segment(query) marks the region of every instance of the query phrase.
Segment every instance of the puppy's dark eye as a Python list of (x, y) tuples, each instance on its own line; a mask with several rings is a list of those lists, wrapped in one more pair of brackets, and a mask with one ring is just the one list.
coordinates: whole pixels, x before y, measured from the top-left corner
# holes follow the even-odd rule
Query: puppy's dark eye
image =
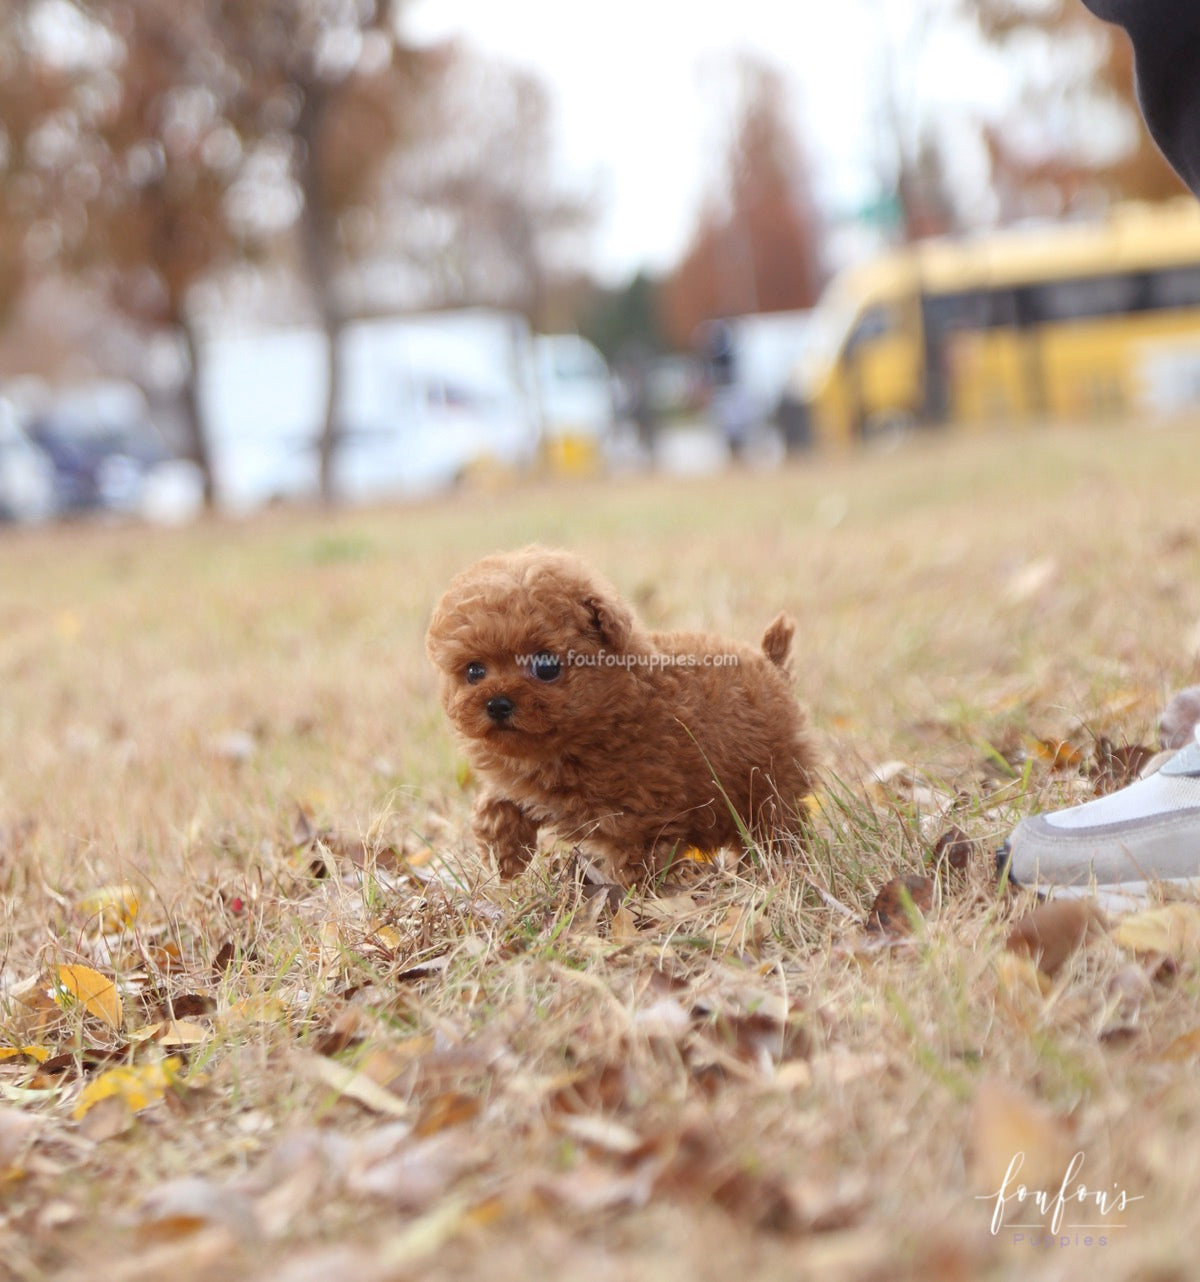
[(530, 669), (532, 676), (539, 681), (551, 682), (557, 679), (561, 673), (562, 666), (559, 660), (548, 654), (538, 654), (532, 661)]
[(484, 679), (486, 675), (486, 669), (484, 664), (476, 661), (468, 664), (466, 670), (466, 678), (469, 684), (476, 684)]

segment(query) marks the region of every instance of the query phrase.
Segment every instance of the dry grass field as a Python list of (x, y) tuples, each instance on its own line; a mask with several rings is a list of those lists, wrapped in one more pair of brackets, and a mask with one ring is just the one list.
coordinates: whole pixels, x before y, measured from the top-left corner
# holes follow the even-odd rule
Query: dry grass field
[[(1200, 454), (1193, 425), (918, 441), (897, 452), (710, 479), (566, 484), (466, 493), (430, 504), (334, 514), (285, 512), (167, 532), (97, 526), (0, 532), (0, 881), (4, 892), (0, 1030), (0, 1277), (124, 1280), (629, 1279), (1192, 1278), (1200, 1212), (1200, 941), (1191, 907), (1133, 930), (1102, 922), (1038, 966), (1006, 940), (1031, 901), (994, 884), (993, 850), (1018, 817), (1104, 788), (1096, 761), (1153, 740), (1164, 699), (1196, 679), (1200, 641)], [(753, 641), (780, 607), (798, 619), (797, 683), (829, 760), (812, 849), (802, 860), (764, 849), (735, 867), (696, 864), (624, 900), (577, 885), (570, 850), (549, 849), (517, 883), (498, 884), (465, 839), (472, 786), (442, 720), (422, 643), (440, 585), (477, 554), (533, 540), (572, 547), (609, 575), (655, 627), (703, 627)], [(865, 928), (876, 894), (895, 877), (933, 877), (933, 848), (953, 831), (967, 865), (915, 885), (880, 929)], [(1019, 1153), (1025, 1159), (995, 1232), (996, 1194)], [(1016, 1185), (1049, 1190), (1050, 1206), (1016, 1201)]]

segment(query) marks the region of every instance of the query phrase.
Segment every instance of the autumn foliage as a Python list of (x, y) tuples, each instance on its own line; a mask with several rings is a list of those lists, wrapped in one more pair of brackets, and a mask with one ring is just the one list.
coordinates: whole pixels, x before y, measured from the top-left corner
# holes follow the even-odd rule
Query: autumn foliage
[(821, 229), (803, 149), (788, 118), (784, 84), (776, 73), (756, 62), (741, 63), (742, 105), (717, 189), (711, 192), (682, 261), (664, 285), (662, 306), (665, 329), (676, 345), (687, 348), (702, 321), (727, 316), (811, 307), (822, 284)]
[[(1017, 39), (1033, 40), (1065, 66), (1050, 95), (1037, 93), (1014, 106), (1002, 122), (985, 125), (983, 132), (1002, 218), (1009, 219), (1034, 213), (1055, 214), (1079, 208), (1102, 207), (1116, 200), (1158, 201), (1180, 195), (1186, 190), (1144, 129), (1136, 101), (1132, 47), (1123, 30), (1099, 22), (1078, 0), (1052, 0), (1050, 4), (1008, 0), (985, 0), (971, 7), (984, 39), (1000, 48), (1013, 48)], [(1130, 129), (1131, 145), (1115, 152), (1094, 149), (1095, 138), (1113, 130), (1113, 119)], [(1041, 119), (1037, 147), (1013, 138), (1020, 126)], [(1082, 137), (1062, 122), (1081, 119), (1090, 122)], [(1059, 122), (1057, 130), (1043, 127), (1046, 119)], [(1077, 68), (1090, 62), (1091, 70), (1081, 75)]]

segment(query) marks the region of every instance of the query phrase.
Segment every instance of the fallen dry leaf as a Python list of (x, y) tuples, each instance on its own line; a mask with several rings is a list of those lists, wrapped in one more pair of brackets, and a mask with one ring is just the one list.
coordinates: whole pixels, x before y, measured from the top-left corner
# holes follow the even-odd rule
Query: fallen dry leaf
[(418, 1063), (433, 1053), (436, 1038), (429, 1034), (411, 1036), (379, 1046), (372, 1047), (360, 1058), (355, 1061), (355, 1067), (366, 1076), (381, 1086), (390, 1087), (403, 1077), (412, 1075)]
[(136, 1113), (161, 1100), (167, 1090), (177, 1083), (181, 1062), (177, 1056), (139, 1065), (125, 1065), (108, 1070), (87, 1085), (80, 1094), (72, 1112), (72, 1118), (79, 1120), (101, 1101), (114, 1098), (120, 1101), (128, 1113)]
[(312, 1076), (341, 1096), (351, 1099), (371, 1111), (394, 1117), (407, 1117), (411, 1110), (405, 1102), (362, 1072), (352, 1069), (319, 1055), (300, 1056), (300, 1062)]
[(914, 919), (918, 921), (933, 908), (935, 884), (931, 878), (915, 875), (906, 875), (894, 878), (883, 886), (877, 894), (867, 919), (866, 928), (871, 931), (882, 931), (901, 935), (913, 933)]
[(1107, 921), (1097, 906), (1087, 899), (1062, 899), (1036, 906), (1015, 922), (1006, 941), (1006, 950), (1029, 958), (1047, 975), (1053, 976), (1090, 935), (1100, 934), (1107, 929)]
[(1058, 771), (1077, 770), (1084, 760), (1084, 751), (1067, 741), (1037, 738), (1033, 736), (1024, 736), (1023, 741), (1028, 757), (1045, 765), (1052, 770)]
[(1040, 970), (1033, 960), (1027, 955), (1006, 951), (997, 955), (994, 960), (994, 969), (997, 977), (1000, 997), (1015, 1009), (1028, 1008), (1028, 998), (1036, 998), (1039, 1003), (1052, 991), (1052, 982), (1047, 974)]
[(103, 933), (115, 933), (132, 924), (139, 911), (140, 904), (137, 890), (127, 882), (102, 887), (85, 896), (79, 903), (79, 909), (88, 919), (93, 919)]
[(222, 1022), (236, 1026), (255, 1023), (272, 1024), (284, 1022), (288, 1015), (288, 1008), (281, 999), (270, 994), (258, 994), (231, 1004), (222, 1013)]
[(365, 1011), (357, 1005), (346, 1005), (336, 1016), (329, 1027), (313, 1039), (312, 1048), (317, 1054), (328, 1057), (336, 1056), (351, 1047), (361, 1044), (372, 1023)]
[(449, 1091), (436, 1096), (424, 1106), (414, 1129), (414, 1134), (422, 1138), (435, 1134), (445, 1129), (461, 1125), (478, 1117), (482, 1107), (482, 1101), (479, 1097), (456, 1091)]
[(931, 852), (928, 862), (937, 873), (951, 873), (957, 875), (966, 874), (975, 849), (975, 843), (957, 826), (948, 829), (940, 835)]
[(781, 1209), (786, 1220), (783, 1226), (793, 1232), (820, 1233), (847, 1229), (861, 1218), (868, 1204), (869, 1182), (863, 1171), (843, 1171), (839, 1173), (828, 1172), (825, 1179), (809, 1175), (788, 1183), (780, 1189), (782, 1201)]
[(618, 944), (631, 943), (637, 940), (639, 936), (635, 917), (629, 908), (624, 902), (620, 902), (612, 912), (609, 924), (609, 937), (613, 942)]
[[(997, 1194), (1016, 1167), (1020, 1183), (1031, 1189), (1058, 1189), (1075, 1149), (1072, 1130), (1067, 1120), (1053, 1113), (1041, 1103), (1008, 1083), (992, 1076), (980, 1083), (972, 1103), (970, 1122), (970, 1167), (973, 1186), (983, 1196)], [(1030, 1203), (1022, 1207), (1026, 1215), (1031, 1211)]]
[(184, 1047), (202, 1044), (210, 1039), (212, 1035), (211, 1030), (192, 1022), (184, 1020), (167, 1020), (150, 1024), (128, 1034), (130, 1042), (141, 1042), (154, 1041), (165, 1047)]
[(1200, 951), (1200, 905), (1179, 902), (1125, 916), (1117, 924), (1113, 936), (1118, 945), (1138, 954), (1161, 954), (1177, 960), (1196, 956)]
[(102, 1144), (132, 1130), (136, 1114), (130, 1111), (123, 1099), (116, 1095), (110, 1095), (94, 1104), (77, 1123), (78, 1133), (85, 1139), (93, 1144)]
[(211, 995), (198, 993), (186, 993), (172, 996), (169, 1001), (168, 1013), (177, 1020), (185, 1020), (213, 1014), (216, 1010), (216, 1001)]
[(643, 1142), (640, 1136), (630, 1128), (615, 1120), (599, 1114), (564, 1114), (555, 1120), (554, 1125), (557, 1130), (586, 1145), (622, 1156), (630, 1155), (639, 1149)]
[(0, 1110), (0, 1180), (14, 1167), (30, 1144), (39, 1125), (39, 1118), (18, 1109), (3, 1106)]
[(51, 1053), (48, 1047), (38, 1044), (28, 1044), (14, 1047), (0, 1047), (0, 1061), (21, 1057), (31, 1059), (38, 1063), (43, 1063), (49, 1058)]
[(485, 1213), (477, 1222), (469, 1205), (459, 1198), (450, 1198), (410, 1223), (402, 1230), (382, 1244), (377, 1257), (387, 1267), (389, 1276), (394, 1276), (396, 1270), (407, 1271), (420, 1261), (434, 1255), (459, 1234), (477, 1223), (486, 1222), (490, 1212)]
[(663, 1168), (662, 1157), (650, 1153), (639, 1162), (614, 1164), (601, 1160), (586, 1160), (563, 1174), (545, 1175), (538, 1181), (539, 1191), (551, 1200), (579, 1213), (591, 1215), (620, 1208), (635, 1208), (645, 1206), (650, 1200), (656, 1180)]
[(139, 1235), (145, 1241), (158, 1242), (182, 1238), (208, 1228), (217, 1227), (230, 1231), (237, 1238), (248, 1240), (258, 1237), (258, 1228), (250, 1201), (237, 1189), (203, 1177), (188, 1176), (163, 1183), (144, 1197), (138, 1209), (136, 1219)]
[(54, 969), (55, 999), (64, 1009), (75, 1003), (87, 1013), (100, 1019), (114, 1029), (119, 1029), (123, 1021), (122, 1002), (113, 980), (86, 966), (75, 964), (61, 964)]
[(732, 905), (723, 919), (718, 923), (713, 932), (713, 938), (724, 943), (738, 953), (750, 952), (757, 957), (759, 950), (769, 937), (770, 927), (758, 906), (752, 903)]
[(348, 1191), (356, 1196), (374, 1198), (411, 1214), (422, 1212), (436, 1204), (475, 1162), (476, 1158), (465, 1131), (456, 1131), (428, 1137), (405, 1139), (391, 1146), (391, 1152), (377, 1155), (369, 1151), (369, 1143), (359, 1145), (350, 1151), (343, 1177)]
[(671, 895), (647, 896), (639, 901), (635, 907), (639, 917), (645, 922), (667, 926), (684, 923), (707, 911), (706, 906), (698, 903), (689, 892)]

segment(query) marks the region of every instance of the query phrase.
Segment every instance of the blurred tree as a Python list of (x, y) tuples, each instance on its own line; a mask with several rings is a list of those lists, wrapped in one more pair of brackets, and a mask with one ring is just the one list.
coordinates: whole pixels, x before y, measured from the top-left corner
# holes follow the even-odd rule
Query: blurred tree
[(398, 26), (402, 0), (124, 0), (12, 0), (0, 18), (0, 232), (13, 229), (0, 246), (0, 308), (13, 298), (29, 263), (65, 265), (101, 282), (114, 302), (140, 323), (175, 330), (190, 358), (182, 399), (190, 452), (204, 472), (211, 502), (213, 481), (197, 397), (199, 293), (224, 268), (290, 241), (310, 288), (315, 310), (328, 335), (328, 392), (319, 439), (321, 491), (329, 498), (339, 426), (341, 332), (350, 313), (349, 289), (371, 276), (392, 213), (383, 181), (399, 173), (410, 203), (396, 202), (415, 226), (438, 229), (441, 240), (418, 260), (422, 278), (437, 277), (440, 303), (495, 302), (559, 320), (581, 292), (553, 257), (557, 244), (587, 222), (584, 204), (558, 196), (551, 183), (547, 96), (537, 83), (519, 73), (490, 71), (447, 49), (416, 50), (404, 44)]
[[(31, 238), (42, 256), (100, 277), (114, 302), (136, 321), (177, 331), (189, 358), (182, 399), (189, 452), (205, 475), (206, 495), (213, 500), (211, 469), (197, 397), (198, 342), (194, 287), (293, 226), (318, 315), (329, 336), (329, 381), (319, 441), (321, 492), (330, 495), (340, 377), (339, 337), (346, 315), (338, 291), (339, 271), (369, 237), (375, 185), (384, 162), (404, 139), (420, 74), (441, 57), (405, 49), (396, 28), (399, 0), (203, 0), (181, 6), (169, 0), (22, 0), (4, 11), (6, 73), (0, 84), (6, 181), (0, 187), (0, 231), (9, 218), (28, 228), (14, 270), (28, 260)], [(0, 290), (9, 298), (18, 283), (10, 280), (0, 251)], [(54, 35), (38, 45), (37, 20)], [(87, 56), (68, 57), (73, 44), (88, 49)]]
[(226, 213), (230, 194), (241, 175), (249, 144), (231, 121), (238, 93), (200, 5), (179, 6), (168, 0), (79, 0), (79, 8), (111, 42), (112, 52), (97, 74), (92, 90), (104, 100), (78, 141), (74, 159), (74, 186), (82, 195), (86, 229), (79, 243), (83, 263), (104, 282), (111, 300), (137, 324), (177, 333), (186, 354), (182, 386), (182, 416), (188, 454), (201, 470), (207, 504), (215, 500), (211, 461), (197, 394), (198, 338), (193, 292), (196, 285), (235, 259), (241, 245)]
[(874, 29), (878, 70), (870, 86), (877, 118), (879, 193), (872, 205), (876, 225), (888, 237), (910, 242), (953, 231), (960, 222), (952, 183), (945, 172), (945, 121), (931, 117), (928, 106), (922, 103), (921, 58), (935, 36), (945, 33), (957, 0), (910, 0), (902, 6), (884, 6)]
[(432, 303), (440, 306), (491, 305), (519, 310), (536, 329), (547, 330), (562, 325), (564, 300), (577, 291), (579, 243), (591, 225), (594, 201), (562, 189), (554, 175), (550, 102), (544, 85), (525, 71), (481, 59), (458, 46), (449, 59), (437, 91), (423, 141), (400, 155), (392, 176), (396, 207), (405, 219), (401, 232), (408, 257), (421, 261)]
[(668, 344), (661, 328), (660, 282), (644, 271), (639, 271), (622, 287), (608, 288), (595, 287), (591, 298), (581, 314), (580, 332), (592, 341), (611, 363), (619, 360), (628, 349), (637, 348), (650, 353), (661, 353)]
[(203, 5), (175, 6), (168, 0), (24, 0), (6, 10), (5, 73), (0, 79), (6, 166), (1, 217), (11, 219), (25, 277), (70, 271), (99, 289), (137, 325), (177, 333), (187, 354), (181, 397), (185, 448), (202, 472), (207, 502), (214, 498), (210, 459), (198, 405), (194, 286), (233, 258), (239, 248), (226, 215), (229, 195), (241, 172), (247, 147), (229, 119), (237, 85), (212, 37)]
[(757, 60), (742, 58), (737, 67), (741, 103), (725, 165), (723, 189), (707, 198), (689, 248), (663, 287), (663, 325), (673, 343), (687, 347), (698, 325), (708, 319), (739, 314), (809, 307), (815, 302), (822, 282), (822, 234), (803, 151), (789, 121), (783, 81), (775, 71)]
[(1117, 199), (1162, 200), (1186, 191), (1142, 127), (1134, 93), (1132, 51), (1125, 33), (1099, 21), (1076, 0), (971, 0), (964, 8), (973, 17), (986, 40), (1030, 65), (1045, 61), (1031, 56), (1035, 50), (1050, 53), (1053, 70), (1046, 84), (1032, 85), (1006, 119), (984, 128), (1002, 219), (1064, 211), (1073, 207), (1106, 204)]
[(300, 198), (297, 227), (302, 261), (319, 319), (328, 339), (327, 395), (318, 445), (321, 494), (327, 501), (333, 498), (333, 460), (341, 427), (337, 418), (341, 384), (341, 336), (349, 311), (338, 283), (346, 266), (370, 244), (377, 220), (373, 207), (387, 159), (420, 131), (419, 98), (445, 67), (443, 50), (421, 51), (404, 44), (399, 29), (400, 0), (208, 0), (215, 32), (240, 81), (240, 118), (261, 136), (271, 138), (286, 159)]
[(41, 102), (40, 69), (29, 53), (25, 36), (25, 4), (14, 4), (0, 10), (0, 325), (7, 320), (16, 306), (26, 275), (27, 259), (24, 249), (22, 232), (27, 223), (24, 207), (28, 204), (27, 187), (39, 182), (29, 152), (29, 134), (44, 110)]
[(81, 202), (94, 189), (96, 174), (76, 171), (76, 140), (95, 110), (88, 100), (87, 74), (95, 59), (80, 60), (68, 27), (57, 47), (48, 45), (40, 21), (47, 6), (36, 0), (11, 0), (0, 9), (0, 323), (10, 318), (26, 283), (58, 258), (64, 250), (77, 246), (86, 223)]

